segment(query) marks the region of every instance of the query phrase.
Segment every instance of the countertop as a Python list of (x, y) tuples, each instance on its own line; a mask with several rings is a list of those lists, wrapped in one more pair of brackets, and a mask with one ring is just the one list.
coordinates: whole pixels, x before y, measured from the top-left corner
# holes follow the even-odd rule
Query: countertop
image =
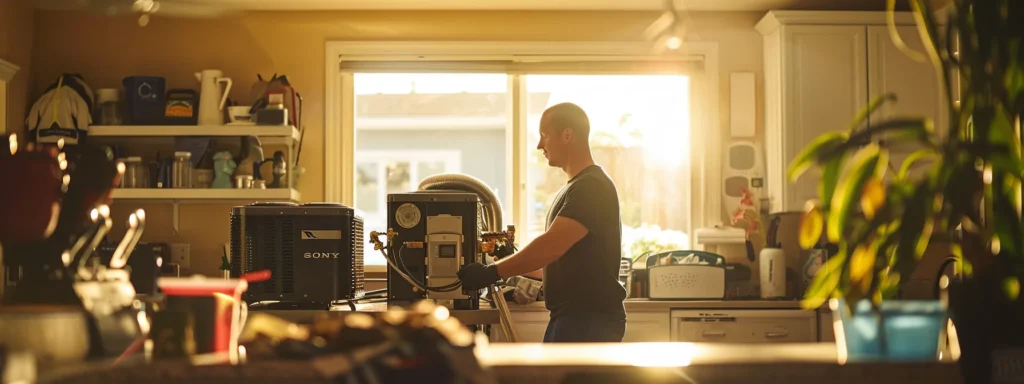
[(553, 383), (576, 382), (597, 383), (606, 382), (625, 383), (638, 382), (651, 383), (674, 382), (709, 383), (827, 383), (831, 384), (868, 382), (875, 384), (920, 382), (932, 384), (961, 382), (957, 365), (953, 361), (910, 363), (866, 363), (840, 362), (835, 345), (830, 343), (796, 344), (728, 344), (680, 343), (555, 344), (503, 343), (478, 346), (475, 353), (481, 365), (490, 369), (501, 378), (502, 383)]
[[(748, 383), (770, 384), (811, 383), (843, 384), (862, 383), (882, 384), (911, 383), (950, 384), (962, 382), (958, 365), (951, 361), (909, 363), (889, 362), (846, 362), (839, 359), (834, 344), (716, 344), (694, 343), (621, 343), (599, 344), (484, 343), (476, 346), (472, 353), (480, 366), (490, 373), (491, 379), (483, 379), (480, 383), (670, 383), (713, 383), (717, 384)], [(194, 366), (170, 361), (151, 364), (125, 364), (115, 367), (108, 363), (74, 367), (67, 366), (41, 373), (39, 383), (184, 383), (207, 382), (232, 383), (286, 383), (290, 382), (331, 383), (328, 372), (337, 367), (305, 361), (262, 360), (257, 363), (234, 366)]]
[[(741, 300), (701, 301), (674, 301), (639, 299), (628, 299), (623, 302), (627, 312), (664, 311), (675, 309), (773, 309), (800, 310), (800, 301)], [(289, 321), (300, 323), (311, 323), (316, 316), (343, 316), (353, 313), (348, 306), (337, 306), (327, 310), (278, 310), (250, 309), (250, 312), (259, 312), (269, 314), (283, 318)], [(481, 309), (470, 311), (451, 310), (452, 316), (467, 324), (498, 324), (498, 310), (490, 308), (488, 304), (481, 302)], [(509, 309), (514, 312), (547, 312), (544, 302), (535, 302), (525, 305), (521, 305), (509, 301)], [(380, 314), (388, 309), (387, 302), (356, 304), (356, 313)]]
[[(627, 311), (659, 311), (675, 309), (791, 309), (796, 310), (800, 309), (800, 302), (796, 300), (701, 300), (697, 301), (671, 300), (628, 299), (623, 302)], [(510, 309), (514, 311), (547, 311), (543, 302), (536, 302), (525, 305), (520, 305), (509, 301)]]

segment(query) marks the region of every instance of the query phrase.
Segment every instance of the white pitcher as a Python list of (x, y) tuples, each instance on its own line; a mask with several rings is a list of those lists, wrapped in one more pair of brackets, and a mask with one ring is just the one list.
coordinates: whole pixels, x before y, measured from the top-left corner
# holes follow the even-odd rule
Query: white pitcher
[[(201, 82), (198, 125), (224, 125), (224, 120), (223, 109), (232, 86), (232, 80), (223, 76), (222, 71), (218, 70), (205, 70), (195, 73), (197, 80)], [(218, 83), (225, 83), (226, 85), (222, 92)]]

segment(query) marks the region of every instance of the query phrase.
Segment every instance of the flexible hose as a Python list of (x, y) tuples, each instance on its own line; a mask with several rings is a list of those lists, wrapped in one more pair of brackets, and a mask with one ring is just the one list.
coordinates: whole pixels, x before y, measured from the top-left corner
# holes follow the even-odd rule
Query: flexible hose
[(484, 208), (484, 217), (488, 231), (500, 231), (503, 224), (502, 210), (500, 200), (486, 184), (480, 180), (468, 175), (462, 174), (440, 174), (425, 178), (419, 183), (418, 190), (456, 190), (475, 193), (478, 195)]

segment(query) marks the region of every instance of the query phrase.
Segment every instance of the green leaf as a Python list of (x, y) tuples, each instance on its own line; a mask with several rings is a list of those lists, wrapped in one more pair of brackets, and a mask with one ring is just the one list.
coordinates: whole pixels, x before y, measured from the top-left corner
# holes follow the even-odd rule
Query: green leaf
[(831, 296), (838, 286), (843, 268), (845, 264), (846, 258), (844, 253), (840, 252), (829, 259), (816, 273), (805, 294), (804, 298), (801, 302), (801, 306), (805, 309), (816, 309), (822, 306)]
[(844, 224), (846, 224), (851, 212), (860, 201), (859, 197), (867, 180), (873, 177), (883, 177), (888, 162), (887, 153), (876, 144), (870, 144), (857, 152), (851, 160), (851, 169), (839, 182), (831, 202), (826, 227), (828, 239), (833, 242), (839, 241), (842, 233)]
[(833, 197), (840, 174), (842, 170), (842, 166), (846, 157), (844, 154), (830, 159), (825, 164), (818, 188), (819, 196), (824, 205), (823, 210), (830, 210), (830, 204)]
[(798, 154), (790, 164), (787, 174), (790, 182), (794, 182), (817, 161), (825, 155), (829, 153), (846, 141), (848, 134), (837, 132), (830, 132), (820, 136), (806, 146), (800, 154)]
[(931, 212), (934, 205), (934, 195), (925, 184), (918, 184), (912, 198), (907, 200), (907, 205), (901, 220), (901, 228), (897, 235), (896, 259), (893, 267), (895, 272), (905, 276), (910, 276), (931, 238), (931, 226), (933, 222)]
[(866, 107), (862, 109), (850, 124), (847, 130), (852, 137), (857, 128), (864, 124), (864, 123), (873, 112), (887, 102), (893, 102), (897, 101), (897, 97), (895, 93), (887, 93), (874, 98)]
[(930, 160), (939, 159), (939, 157), (932, 149), (922, 149), (912, 153), (911, 155), (906, 158), (898, 172), (897, 180), (906, 180), (911, 168), (913, 167), (916, 162), (924, 160)]
[(909, 139), (920, 142), (929, 146), (934, 145), (930, 140), (934, 132), (934, 125), (931, 120), (924, 118), (901, 118), (887, 120), (876, 123), (872, 123), (871, 127), (850, 136), (849, 143), (863, 143), (873, 141), (875, 136), (883, 133), (887, 134), (886, 141), (900, 141)]

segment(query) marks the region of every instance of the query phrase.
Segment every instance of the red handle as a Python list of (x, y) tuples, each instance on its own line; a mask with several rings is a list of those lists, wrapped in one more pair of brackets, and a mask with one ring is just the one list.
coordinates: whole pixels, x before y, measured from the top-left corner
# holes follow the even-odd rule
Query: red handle
[(261, 270), (248, 273), (241, 276), (241, 279), (249, 283), (260, 282), (265, 281), (270, 279), (272, 274), (270, 270)]

